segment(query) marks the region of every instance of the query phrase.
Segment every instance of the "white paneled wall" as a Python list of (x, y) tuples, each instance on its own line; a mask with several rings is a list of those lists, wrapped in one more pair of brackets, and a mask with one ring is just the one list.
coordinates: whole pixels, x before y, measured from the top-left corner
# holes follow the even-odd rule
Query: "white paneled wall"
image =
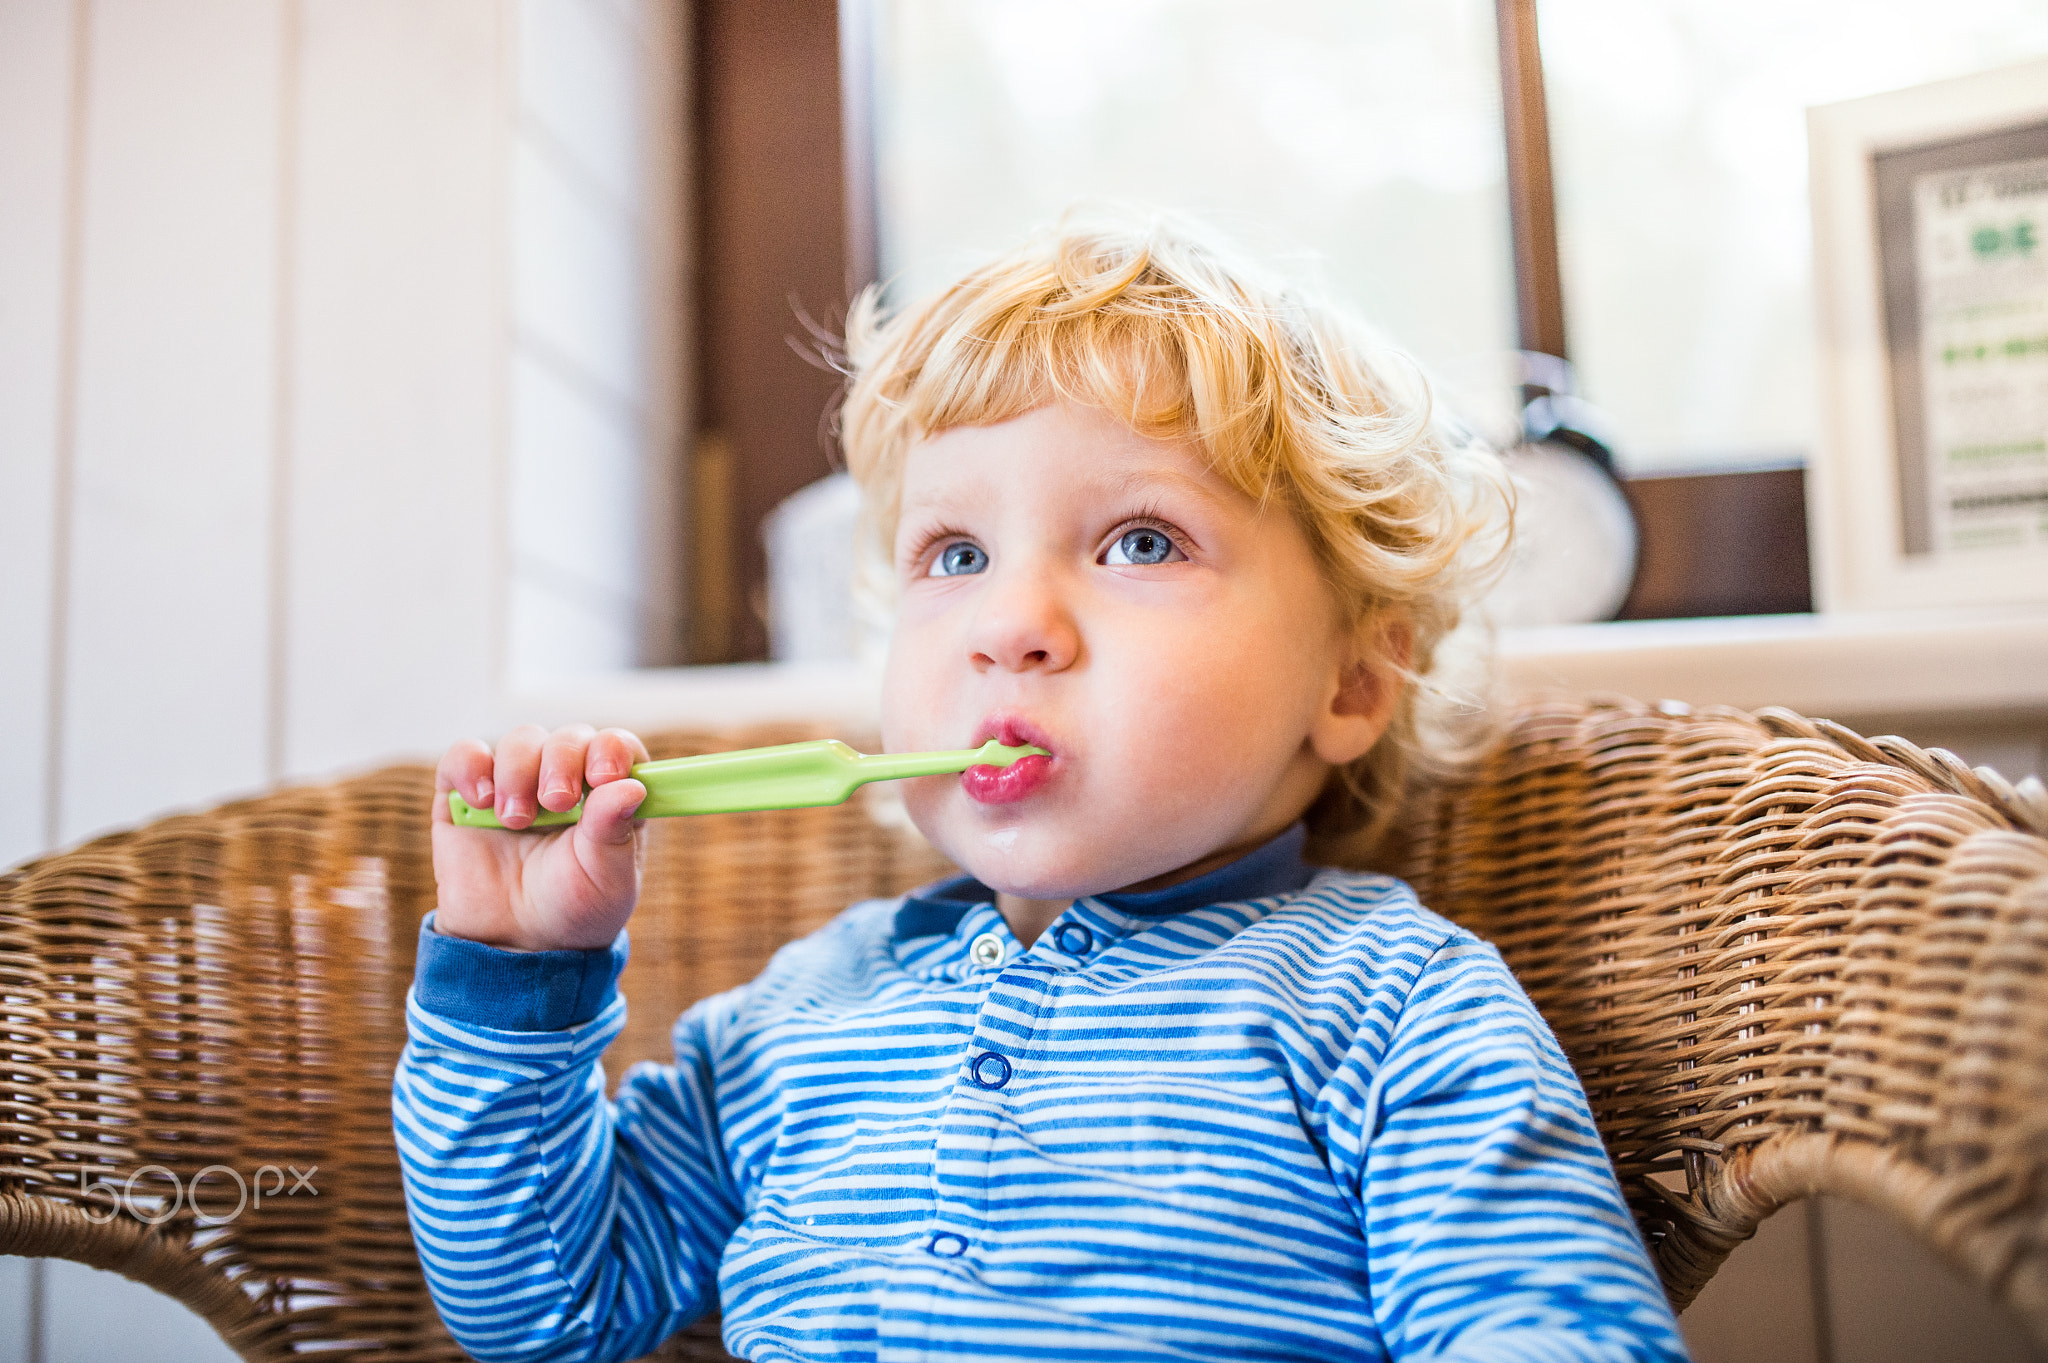
[(0, 0), (0, 581), (0, 628), (0, 864), (180, 805), (440, 745), (501, 724), (523, 683), (669, 660), (680, 636), (675, 456), (681, 442), (683, 11), (677, 0)]
[[(502, 728), (525, 681), (668, 660), (681, 634), (675, 573), (682, 359), (683, 0), (0, 0), (0, 662), (0, 866), (119, 825), (285, 780), (434, 751), (457, 737)], [(0, 1363), (209, 1357), (205, 1328), (143, 1289), (118, 1289), (88, 1271), (0, 1258)]]
[(679, 235), (669, 227), (680, 181), (685, 112), (672, 73), (681, 60), (682, 30), (675, 10), (587, 0), (523, 0), (513, 164), (513, 343), (510, 466), (512, 572), (508, 666), (515, 685), (540, 684), (677, 658), (682, 636), (673, 552), (678, 500), (680, 338), (674, 320), (685, 316)]
[(505, 535), (503, 509), (510, 92), (506, 80), (515, 17), (500, 0), (304, 0), (299, 38), (290, 284), (282, 484), (277, 501), (275, 568), (281, 582), (272, 699), (280, 775), (314, 774), (391, 753), (430, 751), (451, 734), (481, 726), (500, 680)]
[(72, 370), (62, 461), (70, 484), (69, 513), (57, 535), (60, 587), (53, 790), (56, 840), (63, 841), (188, 800), (261, 785), (270, 773), (272, 503), (279, 456), (280, 294), (287, 87), (285, 10), (273, 0), (93, 0), (80, 27), (79, 208), (66, 366)]
[(64, 475), (56, 452), (69, 438), (69, 367), (64, 361), (68, 288), (75, 243), (69, 236), (73, 132), (77, 121), (76, 19), (69, 0), (0, 0), (0, 584), (0, 792), (0, 864), (10, 863), (54, 841), (54, 823), (46, 811), (54, 739), (51, 652)]

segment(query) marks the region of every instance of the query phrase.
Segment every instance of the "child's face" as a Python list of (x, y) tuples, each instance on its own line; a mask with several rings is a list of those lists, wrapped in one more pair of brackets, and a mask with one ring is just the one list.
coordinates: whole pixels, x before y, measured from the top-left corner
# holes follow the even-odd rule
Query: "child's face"
[(1385, 722), (1363, 708), (1347, 634), (1301, 529), (1283, 508), (1260, 506), (1217, 476), (1190, 444), (1149, 439), (1094, 408), (1053, 405), (994, 426), (952, 428), (911, 448), (904, 471), (894, 557), (901, 593), (884, 690), (884, 737), (889, 751), (970, 748), (990, 737), (1049, 749), (995, 777), (988, 768), (903, 783), (913, 821), (940, 850), (989, 886), (1010, 895), (1053, 900), (1136, 885), (1273, 836), (1299, 815), (1320, 789), (1331, 764), (1362, 755)]

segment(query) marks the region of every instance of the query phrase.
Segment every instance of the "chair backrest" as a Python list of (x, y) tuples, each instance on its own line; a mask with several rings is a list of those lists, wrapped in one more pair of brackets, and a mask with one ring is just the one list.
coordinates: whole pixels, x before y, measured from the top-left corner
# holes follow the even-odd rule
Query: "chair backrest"
[[(1729, 1250), (1783, 1201), (1828, 1190), (1890, 1208), (2042, 1332), (2048, 1314), (2048, 850), (2048, 803), (1902, 743), (1866, 740), (1783, 712), (1682, 714), (1619, 702), (1552, 702), (1519, 710), (1481, 763), (1412, 803), (1397, 864), (1431, 904), (1498, 943), (1578, 1063), (1615, 1162), (1675, 1302), (1687, 1303)], [(409, 765), (167, 819), (28, 864), (0, 878), (0, 1252), (64, 1257), (123, 1272), (187, 1302), (249, 1359), (355, 1344), (392, 1360), (459, 1358), (425, 1296), (404, 1215), (387, 1107), (417, 924), (433, 899), (425, 817), (431, 774)], [(861, 897), (892, 893), (942, 873), (946, 865), (886, 811), (886, 798), (835, 808), (654, 823), (626, 985), (633, 1021), (607, 1058), (609, 1068), (666, 1054), (668, 1024), (687, 1002), (751, 978), (775, 948)], [(654, 737), (657, 757), (816, 736), (781, 728)]]
[[(190, 1305), (247, 1359), (288, 1359), (309, 1349), (364, 1350), (391, 1361), (462, 1359), (427, 1297), (406, 1219), (390, 1122), (390, 1077), (404, 1039), (403, 998), (411, 977), (418, 923), (434, 902), (428, 830), (431, 769), (400, 765), (346, 780), (286, 790), (117, 833), (0, 875), (0, 1253), (66, 1258), (121, 1272)], [(947, 865), (900, 823), (872, 818), (872, 801), (838, 807), (650, 823), (646, 884), (626, 980), (633, 1020), (606, 1060), (614, 1073), (631, 1060), (665, 1055), (668, 1025), (688, 1001), (748, 979), (777, 947), (857, 899), (892, 893), (940, 874)], [(656, 735), (655, 757), (823, 736), (781, 725), (729, 733)]]
[(1609, 1152), (1675, 1306), (1688, 1305), (1728, 1253), (1782, 1204), (1830, 1192), (1891, 1212), (2048, 1343), (2048, 836), (2048, 803), (2037, 780), (2019, 790), (1950, 756), (1774, 709), (1757, 713), (1562, 699), (1525, 706), (1477, 767), (1412, 807), (1400, 869), (1431, 906), (1495, 943), (1563, 1042), (1585, 1085)]

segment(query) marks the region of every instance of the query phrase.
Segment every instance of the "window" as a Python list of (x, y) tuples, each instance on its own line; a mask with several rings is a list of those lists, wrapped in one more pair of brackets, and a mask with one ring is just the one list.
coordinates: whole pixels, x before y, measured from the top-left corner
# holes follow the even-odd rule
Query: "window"
[(1549, 111), (1567, 334), (1582, 393), (1614, 416), (1629, 471), (1641, 473), (1801, 459), (1814, 441), (1816, 421), (1804, 108), (1991, 68), (2048, 52), (2048, 9), (2036, 0), (1812, 0), (1793, 5), (1754, 0), (1540, 0), (1541, 44)]
[[(832, 380), (794, 355), (792, 303), (830, 325), (851, 283), (879, 276), (902, 303), (1006, 248), (1077, 200), (1132, 200), (1191, 210), (1355, 306), (1428, 364), (1457, 404), (1497, 438), (1513, 434), (1515, 344), (1566, 350), (1584, 395), (1608, 410), (1643, 532), (1643, 566), (1625, 616), (1801, 611), (1809, 604), (1801, 472), (1816, 427), (1803, 108), (2048, 53), (2048, 13), (2038, 0), (1818, 0), (1798, 5), (1693, 0), (1276, 0), (1254, 7), (1223, 0), (753, 0), (695, 8), (697, 356), (691, 657), (704, 661), (761, 656), (765, 572), (757, 529), (769, 508), (825, 471), (815, 420)], [(1653, 477), (1718, 470), (1738, 477)]]
[[(1477, 0), (1422, 5), (1295, 0), (1251, 7), (1220, 0), (1136, 0), (1107, 7), (1068, 0), (884, 1), (876, 6), (875, 157), (882, 275), (897, 300), (918, 296), (1080, 200), (1130, 200), (1188, 208), (1326, 285), (1412, 350), (1491, 426), (1516, 331), (1494, 5)], [(2037, 0), (1828, 0), (1790, 6), (1759, 0), (1538, 0), (1568, 347), (1584, 394), (1613, 415), (1623, 469), (1635, 474), (1800, 461), (1815, 427), (1804, 107), (2008, 63), (2048, 50), (2048, 13)]]
[(1434, 368), (1455, 375), (1514, 346), (1514, 301), (1493, 13), (1487, 0), (1444, 0), (1426, 5), (1350, 0), (1287, 0), (1252, 7), (1226, 0), (1134, 0), (1109, 6), (1069, 0), (955, 3), (891, 0), (877, 7), (875, 121), (881, 273), (899, 302), (944, 284), (1080, 200), (1136, 202), (1189, 210), (1332, 289)]

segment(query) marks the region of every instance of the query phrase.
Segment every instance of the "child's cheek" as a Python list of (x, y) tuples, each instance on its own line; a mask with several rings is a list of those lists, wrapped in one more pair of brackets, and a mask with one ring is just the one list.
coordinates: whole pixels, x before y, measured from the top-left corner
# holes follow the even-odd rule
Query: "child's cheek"
[(928, 777), (896, 783), (896, 790), (902, 799), (905, 812), (924, 837), (935, 846), (940, 846), (942, 835), (938, 825), (939, 811), (946, 794), (944, 783), (954, 778), (945, 777)]
[(882, 686), (882, 735), (888, 752), (920, 751), (960, 744), (933, 743), (934, 726), (942, 712), (936, 702), (945, 685), (932, 661), (924, 656), (917, 635), (900, 627), (891, 640)]

